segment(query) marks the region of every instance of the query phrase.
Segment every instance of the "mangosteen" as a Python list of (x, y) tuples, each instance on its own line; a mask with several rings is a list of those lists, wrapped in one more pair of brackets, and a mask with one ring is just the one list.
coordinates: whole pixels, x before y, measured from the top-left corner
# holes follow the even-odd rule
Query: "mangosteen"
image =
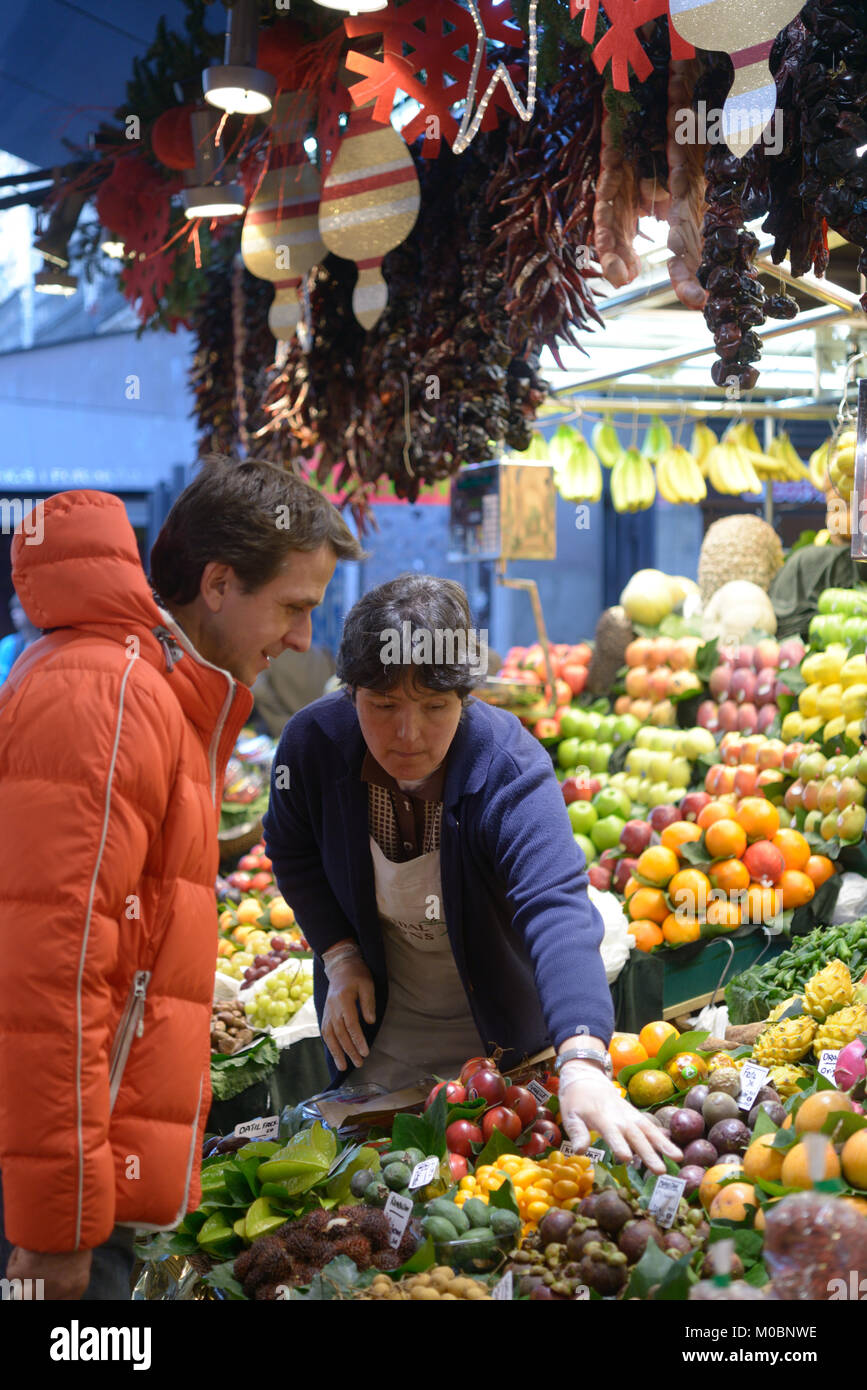
[(608, 1189), (601, 1193), (595, 1208), (594, 1215), (598, 1225), (607, 1233), (615, 1236), (625, 1224), (633, 1215), (632, 1208), (612, 1189)]
[(621, 1231), (618, 1240), (619, 1248), (627, 1257), (630, 1264), (638, 1262), (644, 1253), (648, 1242), (652, 1239), (662, 1248), (662, 1233), (656, 1223), (651, 1219), (647, 1217), (628, 1221)]
[(684, 1107), (673, 1116), (669, 1128), (669, 1134), (672, 1141), (682, 1149), (695, 1141), (703, 1138), (705, 1131), (705, 1123), (701, 1113), (691, 1108)]
[(693, 1244), (682, 1232), (675, 1230), (669, 1230), (663, 1238), (663, 1249), (676, 1251), (682, 1254), (693, 1251)]
[(751, 1136), (749, 1129), (741, 1120), (734, 1118), (726, 1118), (715, 1124), (711, 1129), (708, 1136), (709, 1141), (717, 1150), (720, 1155), (743, 1153), (750, 1142)]
[[(678, 1176), (686, 1182), (684, 1191), (687, 1196), (691, 1196), (699, 1187), (705, 1176), (705, 1167), (689, 1162), (680, 1168)], [(700, 1144), (707, 1141), (695, 1141)]]
[[(731, 1277), (735, 1279), (740, 1278), (744, 1272), (744, 1266), (739, 1256), (732, 1250), (731, 1259)], [(716, 1270), (709, 1254), (708, 1253), (701, 1267), (700, 1274), (702, 1279), (713, 1279), (716, 1273)]]
[(567, 1256), (570, 1261), (579, 1260), (583, 1255), (586, 1246), (590, 1243), (599, 1241), (602, 1234), (597, 1224), (588, 1220), (583, 1221), (579, 1218), (576, 1222), (567, 1240)]
[(539, 1238), (543, 1248), (552, 1243), (565, 1243), (575, 1224), (575, 1217), (571, 1211), (565, 1211), (558, 1208), (551, 1208), (543, 1218), (538, 1227)]
[(697, 1166), (703, 1169), (709, 1168), (717, 1162), (718, 1156), (717, 1150), (707, 1139), (699, 1138), (690, 1143), (683, 1152), (685, 1166)]
[(705, 1100), (709, 1092), (708, 1086), (702, 1083), (692, 1087), (687, 1094), (684, 1101), (684, 1106), (689, 1109), (701, 1112)]
[(709, 1093), (702, 1108), (702, 1114), (709, 1129), (721, 1121), (739, 1118), (740, 1112), (736, 1099), (726, 1092), (718, 1091)]
[(586, 1217), (590, 1219), (595, 1219), (596, 1211), (596, 1205), (603, 1193), (598, 1192), (589, 1194), (580, 1202), (579, 1212), (582, 1217)]
[(627, 1259), (625, 1255), (607, 1241), (600, 1248), (587, 1250), (580, 1263), (581, 1281), (602, 1296), (614, 1296), (624, 1287), (628, 1278)]

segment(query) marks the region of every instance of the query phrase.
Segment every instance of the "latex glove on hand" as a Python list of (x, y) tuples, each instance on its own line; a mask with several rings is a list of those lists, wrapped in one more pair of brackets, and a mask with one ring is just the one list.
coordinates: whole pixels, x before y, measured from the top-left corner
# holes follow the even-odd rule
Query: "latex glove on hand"
[(338, 1069), (343, 1072), (351, 1065), (360, 1067), (369, 1051), (359, 1019), (359, 1011), (368, 1024), (375, 1023), (375, 989), (372, 976), (359, 951), (346, 949), (341, 943), (323, 956), (329, 987), (321, 1022), (321, 1035)]
[(563, 1065), (560, 1081), (559, 1099), (562, 1124), (576, 1152), (584, 1152), (590, 1144), (590, 1130), (597, 1131), (609, 1148), (615, 1163), (629, 1162), (633, 1155), (655, 1173), (666, 1172), (663, 1156), (679, 1162), (683, 1156), (665, 1132), (650, 1116), (639, 1111), (619, 1094), (613, 1083), (592, 1063), (573, 1061)]

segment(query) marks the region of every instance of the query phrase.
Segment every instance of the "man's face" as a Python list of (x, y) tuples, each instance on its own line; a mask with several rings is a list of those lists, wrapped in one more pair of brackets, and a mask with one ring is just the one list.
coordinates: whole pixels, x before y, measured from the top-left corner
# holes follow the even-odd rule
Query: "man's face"
[(245, 685), (252, 686), (257, 676), (267, 668), (269, 658), (276, 658), (287, 648), (301, 652), (308, 650), (311, 640), (311, 612), (321, 603), (336, 566), (336, 555), (329, 545), (310, 552), (291, 551), (277, 576), (255, 592), (245, 593), (232, 567), (211, 563), (203, 571), (200, 611), (203, 615), (199, 647), (206, 660), (226, 670)]
[(398, 781), (415, 782), (428, 778), (444, 760), (457, 730), (462, 710), (461, 699), (454, 691), (438, 692), (404, 683), (384, 693), (361, 687), (356, 691), (356, 711), (367, 747), (383, 769)]

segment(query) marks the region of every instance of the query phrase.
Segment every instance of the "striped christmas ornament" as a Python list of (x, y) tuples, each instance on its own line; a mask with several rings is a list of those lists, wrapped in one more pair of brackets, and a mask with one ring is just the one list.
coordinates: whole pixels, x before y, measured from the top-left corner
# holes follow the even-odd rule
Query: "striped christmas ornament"
[(405, 240), (415, 224), (421, 199), (414, 162), (402, 138), (392, 127), (372, 120), (373, 102), (351, 112), (340, 149), (323, 184), (319, 216), (319, 230), (326, 247), (340, 257), (357, 262), (358, 278), (353, 295), (353, 310), (359, 323), (368, 330), (375, 325), (388, 301), (388, 291), (380, 269), (384, 255)]
[(241, 255), (249, 271), (259, 278), (274, 281), (275, 293), (268, 317), (269, 327), (277, 340), (291, 340), (302, 317), (301, 291), (304, 277), (327, 253), (318, 229), (321, 176), (309, 160), (302, 144), (311, 110), (311, 99), (308, 93), (285, 93), (277, 99), (272, 127), (273, 141), (267, 171), (246, 213), (241, 236)]
[(735, 70), (734, 79), (722, 111), (722, 135), (732, 154), (742, 158), (760, 136), (774, 114), (776, 103), (776, 86), (767, 63), (776, 36), (801, 10), (804, 0), (670, 0), (670, 16), (673, 27), (682, 38), (699, 48), (730, 54)]

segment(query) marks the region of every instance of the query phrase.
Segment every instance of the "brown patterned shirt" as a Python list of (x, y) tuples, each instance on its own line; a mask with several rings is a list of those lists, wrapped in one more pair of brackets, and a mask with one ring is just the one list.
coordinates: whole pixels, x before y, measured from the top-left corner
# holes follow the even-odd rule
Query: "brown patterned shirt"
[(362, 780), (368, 782), (368, 808), (370, 833), (385, 856), (393, 862), (404, 862), (439, 849), (445, 769), (445, 763), (419, 787), (409, 791), (402, 790), (396, 781), (379, 764), (368, 749), (361, 770)]

